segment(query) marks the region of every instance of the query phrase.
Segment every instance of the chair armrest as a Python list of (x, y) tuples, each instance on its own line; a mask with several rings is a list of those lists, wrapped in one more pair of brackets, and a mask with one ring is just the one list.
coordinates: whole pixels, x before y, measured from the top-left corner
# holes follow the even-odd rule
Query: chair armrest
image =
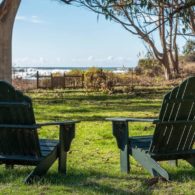
[(39, 127), (37, 128), (40, 128), (44, 126), (53, 126), (57, 125), (60, 126), (72, 124), (78, 123), (81, 122), (76, 120), (72, 120), (71, 121), (67, 121), (55, 122), (51, 122), (41, 123), (35, 124)]
[(75, 136), (75, 124), (81, 122), (77, 120), (71, 120), (69, 121), (55, 122), (41, 123), (37, 124), (38, 126), (38, 128), (40, 128), (44, 126), (51, 126), (55, 125), (59, 126), (59, 155), (61, 156), (65, 155), (62, 153), (67, 152), (70, 150), (71, 143), (73, 139)]
[(0, 124), (0, 128), (5, 128), (20, 129), (35, 129), (39, 128), (39, 126), (35, 124), (33, 125), (29, 125), (15, 124)]
[(76, 120), (72, 120), (70, 121), (54, 122), (40, 123), (31, 125), (15, 124), (0, 124), (0, 128), (6, 128), (21, 129), (36, 129), (40, 128), (44, 126), (49, 126), (56, 125), (60, 126), (72, 124), (78, 123), (81, 122)]
[(155, 121), (155, 125), (156, 124), (168, 125), (175, 124), (190, 125), (195, 124), (195, 120), (185, 120), (171, 121), (162, 121), (158, 120), (160, 121)]
[(151, 119), (133, 118), (108, 118), (105, 120), (112, 121), (112, 127), (113, 135), (116, 139), (118, 147), (121, 151), (128, 151), (129, 143), (129, 133), (128, 122), (148, 122), (157, 123), (158, 119)]
[(106, 120), (114, 122), (151, 122), (155, 124), (159, 122), (159, 119), (154, 119), (144, 118), (146, 119), (142, 118), (106, 118)]
[(0, 128), (20, 129), (27, 129), (25, 130), (33, 129), (31, 130), (40, 128), (44, 126), (57, 125), (60, 127), (59, 130), (59, 148), (60, 154), (58, 155), (63, 155), (63, 152), (68, 152), (70, 149), (71, 143), (73, 139), (75, 136), (75, 123), (79, 123), (79, 121), (73, 120), (69, 121), (57, 122), (52, 122), (29, 125), (15, 124), (0, 124)]

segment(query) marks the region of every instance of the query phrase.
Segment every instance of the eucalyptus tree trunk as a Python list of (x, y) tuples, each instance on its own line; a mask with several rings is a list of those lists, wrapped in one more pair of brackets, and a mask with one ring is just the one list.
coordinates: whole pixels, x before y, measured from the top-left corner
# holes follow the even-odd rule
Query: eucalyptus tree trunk
[(164, 76), (166, 80), (171, 80), (173, 78), (172, 73), (170, 67), (170, 66), (165, 65), (163, 66), (164, 70)]
[(0, 80), (4, 80), (10, 82), (11, 84), (12, 80), (12, 37), (13, 27), (15, 19), (16, 14), (20, 4), (21, 0), (3, 0), (1, 4), (0, 2)]

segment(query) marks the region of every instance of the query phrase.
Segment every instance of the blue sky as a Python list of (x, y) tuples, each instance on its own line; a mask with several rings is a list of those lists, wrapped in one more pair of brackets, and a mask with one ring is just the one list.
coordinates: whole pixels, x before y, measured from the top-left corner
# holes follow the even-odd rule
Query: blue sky
[(113, 22), (107, 21), (104, 17), (100, 17), (97, 21), (97, 15), (82, 7), (76, 7), (62, 4), (54, 0), (22, 0), (16, 19), (13, 34), (13, 65), (28, 66), (123, 66), (135, 66), (137, 62), (137, 57), (140, 52), (144, 51), (144, 47), (142, 41), (126, 32), (121, 26)]
[(16, 19), (13, 34), (13, 65), (16, 66), (120, 66), (124, 65), (129, 67), (136, 66), (138, 60), (138, 56), (140, 53), (143, 55), (145, 48), (142, 41), (127, 32), (118, 24), (108, 21), (102, 16), (97, 21), (97, 15), (83, 7), (76, 7), (62, 4), (55, 0), (22, 0)]

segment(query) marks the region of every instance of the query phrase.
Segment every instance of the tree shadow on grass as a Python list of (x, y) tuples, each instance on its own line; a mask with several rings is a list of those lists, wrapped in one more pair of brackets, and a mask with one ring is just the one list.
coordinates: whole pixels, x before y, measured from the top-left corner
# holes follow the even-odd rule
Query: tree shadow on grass
[[(100, 171), (88, 170), (81, 170), (73, 168), (68, 171), (66, 176), (62, 174), (57, 173), (57, 171), (52, 170), (47, 173), (41, 180), (35, 182), (32, 186), (47, 186), (52, 189), (52, 186), (58, 186), (65, 187), (65, 190), (72, 192), (76, 191), (77, 193), (85, 191), (90, 192), (102, 194), (151, 194), (155, 188), (148, 186), (147, 181), (152, 178), (144, 170), (141, 174), (133, 171), (130, 175), (124, 175), (119, 173), (118, 175), (114, 175), (104, 172)], [(9, 184), (18, 184), (20, 189), (20, 182), (22, 186), (23, 179), (25, 179), (32, 169), (33, 168), (19, 168), (17, 167), (13, 170), (1, 170), (0, 175), (0, 185)], [(189, 169), (183, 168), (171, 174), (171, 180), (175, 182), (180, 183), (186, 182), (189, 180), (195, 180), (195, 169)]]
[[(31, 185), (48, 186), (52, 189), (52, 186), (63, 186), (73, 191), (81, 192), (86, 191), (95, 193), (106, 194), (143, 194), (143, 192), (148, 191), (149, 193), (150, 189), (145, 185), (145, 180), (143, 177), (144, 174), (140, 176), (133, 174), (127, 176), (119, 174), (120, 175), (116, 176), (101, 172), (88, 170), (84, 171), (80, 171), (77, 169), (71, 169), (67, 175), (60, 174), (53, 170), (48, 172), (41, 180), (36, 181)], [(23, 185), (22, 183), (27, 176), (31, 171), (27, 168), (20, 168), (20, 170), (17, 166), (14, 170), (3, 170), (0, 174), (0, 184), (11, 184), (11, 183), (15, 184), (19, 182)], [(138, 181), (142, 183), (143, 188), (134, 188), (134, 184), (131, 184), (131, 180)], [(124, 182), (127, 183), (128, 180), (130, 183), (123, 186), (117, 184)], [(18, 188), (21, 185), (19, 184)]]
[(189, 169), (184, 168), (186, 169), (181, 169), (177, 171), (176, 172), (176, 173), (170, 175), (171, 179), (171, 180), (181, 183), (186, 182), (188, 180), (194, 180), (195, 182), (195, 168), (187, 168)]
[[(66, 119), (73, 119), (73, 115), (74, 115), (74, 119), (88, 121), (101, 121), (106, 119), (104, 118), (115, 117), (133, 117), (128, 115), (124, 115), (123, 112), (128, 112), (135, 113), (140, 112), (144, 115), (145, 112), (146, 118), (150, 118), (147, 115), (148, 112), (154, 113), (154, 115), (158, 115), (159, 111), (159, 106), (154, 106), (156, 105), (151, 106), (147, 106), (143, 105), (137, 106), (134, 105), (129, 107), (124, 105), (119, 104), (114, 106), (98, 105), (91, 108), (79, 108), (79, 107), (66, 110), (66, 108), (62, 109), (56, 109), (53, 113), (48, 107), (48, 112), (44, 112), (40, 111), (41, 110), (36, 111), (36, 116), (39, 116), (39, 119), (45, 120), (46, 118), (52, 121), (55, 120), (62, 120), (62, 118), (66, 117)], [(117, 114), (116, 116), (116, 112), (121, 113), (121, 116)]]
[(47, 93), (45, 96), (41, 97), (34, 97), (33, 100), (35, 102), (48, 103), (59, 103), (69, 101), (101, 101), (114, 100), (112, 101), (121, 100), (127, 100), (143, 98), (147, 100), (159, 98), (162, 99), (164, 94), (159, 94), (161, 95), (157, 96), (157, 92), (152, 92), (154, 93), (139, 93), (125, 94), (121, 94), (111, 95), (99, 93), (99, 94), (90, 95), (90, 94), (76, 95), (75, 94), (68, 96), (64, 96), (62, 97), (61, 95), (56, 97), (55, 95), (55, 97), (50, 94), (47, 97)]

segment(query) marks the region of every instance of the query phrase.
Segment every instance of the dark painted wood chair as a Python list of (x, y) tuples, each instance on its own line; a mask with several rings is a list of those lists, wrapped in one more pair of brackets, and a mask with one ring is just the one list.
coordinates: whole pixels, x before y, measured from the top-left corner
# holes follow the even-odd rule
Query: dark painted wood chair
[[(193, 149), (194, 140), (195, 136), (195, 77), (191, 77), (175, 88), (170, 92), (165, 95), (162, 105), (159, 117), (157, 120), (151, 119), (118, 118), (110, 118), (106, 120), (112, 120), (113, 128), (113, 134), (116, 138), (118, 146), (120, 149), (120, 159), (121, 171), (128, 173), (130, 172), (130, 167), (129, 154), (154, 176), (160, 176), (169, 181), (169, 175), (166, 170), (163, 169), (157, 161), (164, 161), (168, 160), (177, 162), (177, 160), (181, 159), (185, 160), (190, 163), (194, 168), (195, 164), (195, 149)], [(128, 125), (129, 122), (152, 122), (156, 125), (155, 130), (153, 136), (139, 136), (135, 137), (129, 136)]]
[[(4, 81), (0, 81), (0, 163), (5, 164), (7, 168), (13, 168), (14, 165), (32, 165), (37, 167), (29, 174), (25, 180), (26, 183), (30, 183), (46, 174), (48, 170), (52, 165), (56, 159), (59, 159), (58, 170), (62, 173), (66, 174), (66, 168), (67, 152), (69, 151), (72, 140), (75, 136), (75, 123), (79, 121), (68, 121), (48, 123), (37, 124), (35, 120), (32, 103), (30, 98), (24, 95), (20, 92), (14, 89), (11, 85)], [(50, 125), (59, 125), (59, 140), (39, 139), (37, 129)]]

